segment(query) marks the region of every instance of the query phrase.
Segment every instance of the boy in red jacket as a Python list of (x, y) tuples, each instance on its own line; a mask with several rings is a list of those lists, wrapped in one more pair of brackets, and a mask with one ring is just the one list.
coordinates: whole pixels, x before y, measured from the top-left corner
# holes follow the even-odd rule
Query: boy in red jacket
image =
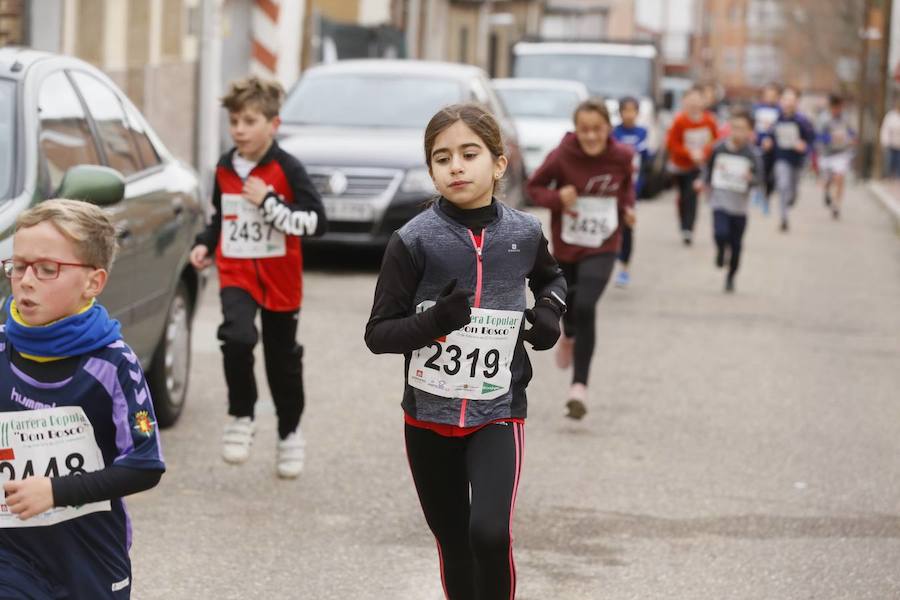
[(223, 321), (218, 331), (223, 356), (231, 420), (223, 435), (223, 459), (236, 465), (248, 459), (254, 431), (254, 408), (257, 397), (253, 351), (259, 337), (254, 323), (257, 311), (261, 312), (262, 338), (267, 378), (278, 417), (277, 473), (282, 478), (294, 478), (303, 470), (304, 443), (299, 424), (305, 401), (302, 377), (302, 347), (295, 341), (302, 294), (302, 254), (300, 237), (322, 235), (327, 227), (322, 201), (300, 162), (280, 148), (273, 138), (281, 121), (278, 115), (284, 93), (280, 84), (251, 77), (233, 83), (221, 103), (229, 111), (230, 133), (236, 146), (223, 155), (217, 164), (212, 202), (215, 210), (212, 221), (198, 237), (190, 259), (197, 270), (210, 266), (214, 254), (219, 274)]
[(674, 175), (679, 191), (678, 210), (682, 239), (685, 245), (692, 244), (692, 234), (696, 218), (697, 193), (694, 189), (694, 181), (699, 177), (701, 169), (711, 154), (717, 133), (716, 121), (712, 114), (704, 110), (702, 90), (700, 86), (694, 85), (685, 93), (682, 103), (682, 111), (677, 114), (668, 133), (666, 145), (669, 155), (669, 169)]

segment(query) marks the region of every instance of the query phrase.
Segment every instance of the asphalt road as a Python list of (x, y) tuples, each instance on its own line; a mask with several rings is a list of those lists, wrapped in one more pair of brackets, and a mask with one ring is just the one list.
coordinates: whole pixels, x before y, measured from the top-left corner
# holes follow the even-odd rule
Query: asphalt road
[[(515, 521), (520, 600), (637, 599), (900, 599), (900, 243), (886, 214), (861, 187), (851, 190), (842, 221), (834, 222), (821, 206), (820, 192), (807, 182), (788, 235), (777, 232), (777, 219), (752, 212), (735, 295), (722, 294), (723, 273), (714, 269), (709, 215), (703, 210), (694, 247), (679, 244), (671, 196), (640, 205), (632, 287), (607, 290), (599, 305), (598, 348), (594, 359), (589, 414), (582, 423), (568, 422), (562, 415), (568, 376), (554, 367), (552, 352), (531, 353), (536, 375), (531, 385), (526, 456)], [(226, 418), (226, 392), (215, 331), (220, 316), (215, 282), (207, 289), (196, 317), (190, 402), (177, 426), (162, 433), (168, 470), (159, 487), (128, 501), (135, 526), (134, 599), (313, 599), (440, 600), (441, 596), (435, 544), (423, 521), (404, 455), (401, 412), (402, 358), (371, 355), (361, 341), (377, 274), (378, 256), (342, 253), (335, 257), (318, 257), (307, 270), (299, 339), (305, 344), (308, 404), (302, 425), (308, 441), (307, 469), (298, 481), (278, 481), (274, 473), (275, 423), (262, 372), (257, 441), (249, 464), (229, 467), (219, 457), (219, 437)]]

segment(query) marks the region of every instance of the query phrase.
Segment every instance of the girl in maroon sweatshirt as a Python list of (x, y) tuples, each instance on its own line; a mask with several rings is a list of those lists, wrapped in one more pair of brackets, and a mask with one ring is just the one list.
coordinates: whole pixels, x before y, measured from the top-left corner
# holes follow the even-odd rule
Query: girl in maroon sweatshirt
[(595, 319), (596, 305), (611, 275), (619, 248), (622, 222), (633, 225), (635, 221), (632, 173), (632, 149), (614, 140), (608, 111), (602, 100), (588, 100), (579, 105), (574, 114), (575, 132), (566, 134), (559, 146), (550, 153), (528, 182), (528, 191), (535, 204), (551, 209), (551, 231), (554, 255), (562, 268), (569, 286), (566, 301), (568, 309), (563, 318), (565, 336), (560, 338), (557, 353), (557, 365), (564, 370), (574, 363), (572, 383), (567, 404), (569, 418), (579, 419), (584, 416), (589, 370), (595, 342)]

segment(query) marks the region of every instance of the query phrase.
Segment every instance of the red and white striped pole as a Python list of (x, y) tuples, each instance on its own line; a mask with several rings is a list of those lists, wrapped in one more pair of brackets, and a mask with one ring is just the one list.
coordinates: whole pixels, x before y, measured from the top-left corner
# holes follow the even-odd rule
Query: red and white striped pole
[(254, 0), (251, 28), (252, 36), (251, 73), (264, 77), (276, 79), (286, 88), (293, 84), (299, 75), (300, 55), (302, 32), (302, 23), (303, 3), (299, 0)]
[(280, 13), (280, 3), (276, 0), (254, 0), (254, 5), (252, 11), (252, 43), (251, 72), (261, 77), (276, 78), (279, 56), (279, 44), (278, 28)]

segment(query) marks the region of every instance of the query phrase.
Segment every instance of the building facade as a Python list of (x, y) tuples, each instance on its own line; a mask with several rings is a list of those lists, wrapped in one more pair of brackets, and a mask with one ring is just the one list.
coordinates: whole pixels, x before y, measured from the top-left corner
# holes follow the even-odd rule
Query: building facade
[(858, 34), (861, 12), (857, 4), (832, 0), (697, 0), (696, 16), (698, 28), (692, 62), (695, 78), (721, 83), (732, 96), (745, 97), (755, 94), (761, 86), (770, 81), (793, 85), (801, 89), (822, 94), (831, 91), (848, 91), (855, 85), (859, 42)]

